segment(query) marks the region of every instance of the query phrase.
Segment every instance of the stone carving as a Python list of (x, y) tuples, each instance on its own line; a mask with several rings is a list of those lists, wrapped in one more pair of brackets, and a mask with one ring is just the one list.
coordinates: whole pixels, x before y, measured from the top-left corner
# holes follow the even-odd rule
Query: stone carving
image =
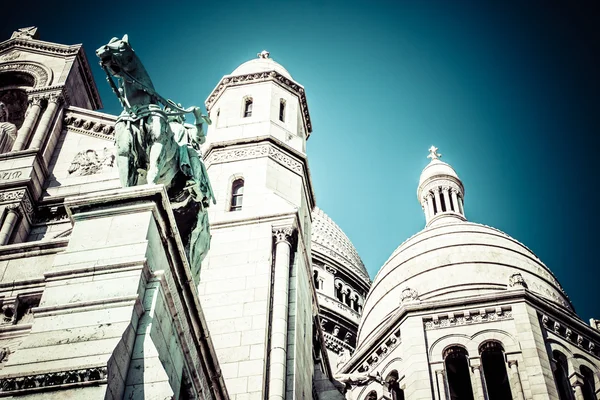
[(274, 228), (273, 231), (273, 235), (275, 239), (275, 242), (278, 243), (284, 241), (290, 243), (291, 241), (294, 230), (292, 227), (285, 227), (281, 228)]
[(0, 153), (6, 153), (11, 150), (17, 135), (17, 128), (15, 124), (9, 122), (9, 114), (8, 107), (4, 103), (0, 102)]
[(335, 337), (337, 337), (339, 333), (340, 329), (341, 328), (337, 325), (335, 325), (333, 329), (332, 334)]
[(25, 72), (32, 75), (34, 79), (34, 88), (45, 87), (49, 80), (49, 74), (46, 69), (36, 64), (29, 62), (24, 62), (12, 61), (0, 64), (0, 71), (20, 71)]
[(427, 157), (428, 159), (429, 157), (432, 161), (437, 159), (441, 158), (442, 155), (437, 152), (438, 150), (438, 148), (432, 145), (429, 149), (429, 154)]
[(344, 340), (344, 342), (348, 343), (352, 337), (352, 334), (349, 332), (348, 331), (345, 335)]
[[(204, 136), (202, 128), (203, 123), (211, 124), (210, 119), (202, 114), (197, 106), (185, 109), (174, 102), (166, 99), (156, 92), (150, 77), (129, 43), (128, 35), (120, 39), (114, 38), (96, 51), (108, 81), (123, 109), (115, 124), (116, 159), (122, 186), (127, 187), (148, 183), (164, 185), (168, 193), (195, 282), (199, 280), (200, 266), (210, 247), (210, 234), (207, 209), (211, 201), (216, 203), (197, 145), (202, 142)], [(195, 117), (194, 125), (184, 124), (183, 115), (191, 113)], [(118, 87), (112, 79), (118, 79)]]
[(0, 59), (3, 61), (12, 61), (19, 58), (20, 57), (20, 53), (16, 51), (12, 51), (8, 53), (3, 55)]
[(206, 161), (207, 165), (225, 162), (234, 161), (257, 158), (266, 156), (281, 164), (292, 171), (302, 175), (304, 170), (303, 164), (290, 156), (286, 155), (280, 150), (269, 144), (262, 144), (262, 145), (247, 147), (230, 149), (216, 150), (211, 151), (207, 156)]
[(33, 26), (30, 27), (20, 28), (11, 35), (11, 39), (17, 38), (30, 39), (39, 39), (39, 34), (37, 31), (37, 27)]
[(413, 302), (420, 301), (417, 291), (408, 287), (407, 287), (402, 290), (401, 295), (401, 304), (404, 304)]
[(379, 373), (374, 374), (368, 373), (351, 373), (349, 374), (340, 374), (334, 375), (334, 379), (341, 383), (345, 385), (344, 395), (345, 393), (345, 399), (350, 400), (355, 399), (352, 395), (352, 388), (358, 387), (365, 386), (372, 382), (376, 382), (382, 385), (382, 386), (386, 384), (385, 380), (381, 376)]
[[(386, 354), (395, 348), (401, 343), (400, 330), (396, 328), (392, 333), (388, 335), (386, 339), (378, 346), (375, 349), (367, 359), (365, 363), (357, 370), (360, 372), (365, 372), (374, 368), (384, 359)], [(383, 354), (382, 358), (378, 357)]]
[(100, 154), (96, 150), (90, 149), (77, 153), (74, 158), (68, 170), (69, 175), (76, 176), (84, 176), (91, 175), (102, 172), (107, 169), (112, 168), (114, 165), (115, 156), (112, 150), (105, 147)]
[(582, 349), (596, 356), (600, 356), (600, 352), (597, 348), (597, 344), (580, 333), (568, 326), (566, 326), (552, 319), (547, 315), (541, 315), (542, 326), (547, 330), (561, 337), (570, 342), (574, 342)]
[(0, 379), (0, 392), (9, 392), (17, 390), (35, 389), (52, 386), (54, 387), (62, 385), (82, 382), (103, 381), (107, 380), (107, 366), (65, 371), (33, 375)]
[(516, 274), (512, 274), (509, 278), (509, 287), (520, 287), (527, 288), (527, 285), (524, 279), (520, 273), (514, 273)]
[(426, 330), (433, 329), (450, 327), (454, 326), (490, 322), (512, 318), (512, 312), (509, 308), (505, 310), (501, 308), (490, 313), (485, 310), (471, 310), (460, 313), (451, 313), (424, 318), (424, 325)]
[(339, 353), (344, 349), (354, 350), (354, 347), (349, 343), (347, 343), (335, 337), (331, 333), (324, 332), (325, 347), (335, 353)]
[(270, 55), (271, 54), (267, 51), (265, 50), (261, 51), (263, 52), (257, 53), (257, 57), (263, 59), (268, 59)]

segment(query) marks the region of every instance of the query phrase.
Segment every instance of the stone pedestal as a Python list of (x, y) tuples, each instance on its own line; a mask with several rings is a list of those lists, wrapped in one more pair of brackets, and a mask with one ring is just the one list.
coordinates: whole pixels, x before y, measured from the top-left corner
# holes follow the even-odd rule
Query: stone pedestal
[(50, 392), (79, 390), (78, 398), (95, 399), (122, 399), (177, 398), (186, 391), (196, 398), (222, 399), (227, 396), (194, 286), (166, 195), (162, 186), (142, 186), (65, 199), (65, 205), (73, 223), (73, 231), (66, 251), (56, 256), (51, 269), (45, 275), (46, 284), (39, 307), (33, 309), (34, 321), (30, 334), (0, 372), (3, 388), (8, 386), (12, 395), (32, 393), (33, 398), (47, 398)]

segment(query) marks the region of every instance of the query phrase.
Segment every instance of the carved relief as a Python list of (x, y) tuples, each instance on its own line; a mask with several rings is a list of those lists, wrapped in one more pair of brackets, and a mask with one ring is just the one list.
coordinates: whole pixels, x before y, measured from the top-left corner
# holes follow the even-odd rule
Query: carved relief
[(63, 121), (66, 127), (70, 130), (96, 137), (107, 139), (106, 136), (110, 136), (114, 135), (114, 121), (98, 121), (90, 119), (84, 119), (84, 116), (72, 113), (68, 113), (65, 117)]
[(420, 301), (417, 290), (412, 289), (407, 287), (402, 290), (400, 304), (404, 304), (412, 302)]
[(113, 167), (115, 159), (114, 150), (105, 147), (100, 154), (96, 150), (90, 149), (77, 153), (74, 158), (68, 170), (69, 175), (74, 176), (85, 176), (100, 173)]
[(512, 274), (509, 278), (509, 287), (519, 287), (526, 288), (528, 287), (523, 277), (520, 273), (514, 273), (516, 274)]
[(491, 312), (484, 310), (471, 310), (458, 313), (450, 313), (424, 318), (424, 325), (427, 330), (471, 324), (482, 323), (508, 319), (512, 319), (512, 313), (511, 309), (503, 309), (498, 307)]
[(597, 343), (595, 343), (584, 335), (570, 327), (553, 319), (547, 315), (540, 315), (540, 319), (543, 327), (547, 331), (552, 332), (558, 336), (563, 338), (567, 341), (575, 344), (584, 350), (596, 356), (600, 356), (600, 352), (597, 348)]
[(107, 379), (107, 366), (98, 367), (49, 373), (27, 376), (0, 379), (0, 392), (8, 392), (18, 390), (34, 389), (51, 386), (57, 386), (74, 383), (96, 381), (102, 381)]
[(282, 151), (269, 144), (262, 144), (262, 145), (240, 148), (212, 150), (207, 156), (205, 162), (207, 167), (214, 164), (231, 161), (243, 160), (262, 157), (266, 156), (281, 164), (285, 167), (299, 174), (303, 174), (304, 169), (303, 163), (282, 152)]

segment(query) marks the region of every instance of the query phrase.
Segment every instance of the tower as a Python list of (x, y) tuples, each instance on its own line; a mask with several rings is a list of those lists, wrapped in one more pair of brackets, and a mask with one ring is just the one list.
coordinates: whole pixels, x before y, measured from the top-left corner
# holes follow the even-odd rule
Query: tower
[(256, 58), (241, 65), (230, 74), (223, 77), (205, 102), (212, 120), (203, 149), (205, 162), (217, 201), (209, 210), (212, 238), (210, 251), (202, 266), (199, 292), (217, 354), (230, 396), (244, 398), (301, 398), (312, 395), (314, 323), (318, 309), (310, 265), (311, 215), (314, 199), (304, 147), (312, 129), (303, 87), (264, 50)]
[(454, 169), (442, 160), (433, 145), (428, 156), (432, 159), (422, 172), (417, 195), (426, 216), (426, 227), (400, 245), (378, 272), (366, 300), (359, 330), (357, 350), (340, 372), (374, 377), (381, 374), (385, 381), (374, 380), (351, 391), (354, 399), (406, 398), (415, 399), (455, 400), (486, 399), (493, 400), (534, 398), (560, 400), (580, 400), (596, 398), (599, 385), (600, 357), (598, 349), (600, 334), (596, 327), (587, 325), (576, 314), (566, 294), (548, 267), (526, 246), (499, 230), (465, 220), (463, 183)]

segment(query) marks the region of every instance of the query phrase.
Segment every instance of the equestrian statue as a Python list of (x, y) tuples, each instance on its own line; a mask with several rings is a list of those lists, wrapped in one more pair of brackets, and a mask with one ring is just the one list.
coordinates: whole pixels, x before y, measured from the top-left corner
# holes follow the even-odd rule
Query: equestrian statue
[[(206, 140), (202, 123), (211, 124), (210, 119), (197, 107), (184, 108), (180, 105), (159, 95), (142, 63), (130, 45), (127, 34), (122, 39), (114, 38), (95, 51), (107, 76), (107, 80), (124, 109), (115, 123), (115, 140), (120, 181), (123, 187), (127, 187), (145, 184), (162, 184), (166, 188), (191, 268), (194, 281), (198, 283), (201, 263), (210, 246), (210, 233), (207, 212), (210, 202), (216, 203), (205, 166), (201, 158), (200, 145)], [(185, 123), (185, 114), (193, 114), (194, 124)]]

